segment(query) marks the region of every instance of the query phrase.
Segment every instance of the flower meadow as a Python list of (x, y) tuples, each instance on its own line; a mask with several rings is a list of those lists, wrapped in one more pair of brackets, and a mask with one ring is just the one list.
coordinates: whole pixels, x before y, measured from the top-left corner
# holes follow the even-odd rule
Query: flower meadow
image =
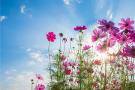
[[(49, 68), (49, 71), (50, 81), (46, 86), (48, 87), (45, 87), (44, 83), (39, 83), (33, 84), (35, 83), (33, 79), (31, 80), (32, 84), (32, 90), (135, 90), (135, 77), (134, 79), (135, 73), (135, 34), (134, 21), (129, 18), (126, 19), (122, 18), (120, 22), (116, 25), (113, 21), (103, 20), (98, 20), (97, 22), (97, 26), (89, 36), (89, 38), (88, 39), (92, 42), (86, 43), (86, 34), (89, 32), (87, 27), (85, 26), (77, 26), (73, 28), (73, 29), (77, 36), (75, 37), (65, 37), (63, 32), (58, 34), (60, 35), (56, 35), (55, 32), (48, 32), (45, 37), (49, 44), (48, 45)], [(54, 43), (57, 38), (59, 42), (59, 48), (55, 54), (51, 54), (51, 46)], [(35, 77), (41, 82), (45, 79), (39, 74)], [(68, 44), (68, 48), (66, 47)]]

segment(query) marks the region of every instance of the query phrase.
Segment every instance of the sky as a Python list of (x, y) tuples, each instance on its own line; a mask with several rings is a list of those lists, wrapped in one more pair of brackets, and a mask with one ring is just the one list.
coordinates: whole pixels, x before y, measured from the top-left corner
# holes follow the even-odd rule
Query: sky
[[(73, 36), (75, 33), (73, 29), (74, 26), (79, 25), (85, 25), (89, 28), (87, 32), (91, 32), (93, 28), (96, 24), (97, 20), (101, 19), (105, 19), (112, 20), (117, 23), (118, 22), (119, 22), (121, 18), (125, 18), (129, 17), (134, 20), (135, 20), (135, 11), (134, 13), (135, 8), (134, 3), (135, 5), (135, 0), (0, 0), (0, 74), (0, 78), (2, 82), (0, 82), (0, 90), (30, 90), (30, 79), (33, 78), (36, 73), (39, 73), (43, 75), (45, 79), (45, 83), (47, 83), (48, 79), (47, 66), (48, 68), (48, 60), (47, 51), (48, 43), (45, 36), (47, 32), (52, 31), (56, 33), (57, 35), (59, 32), (63, 32), (67, 35), (64, 36)], [(51, 48), (52, 52), (58, 47), (56, 42), (54, 43), (53, 43)]]

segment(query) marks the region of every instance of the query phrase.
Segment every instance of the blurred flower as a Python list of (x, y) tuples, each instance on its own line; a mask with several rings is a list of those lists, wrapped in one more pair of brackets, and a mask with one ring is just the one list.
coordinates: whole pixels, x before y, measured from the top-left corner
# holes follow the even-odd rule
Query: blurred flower
[(95, 81), (96, 82), (93, 82), (92, 86), (95, 88), (99, 88), (100, 84), (99, 83)]
[(123, 56), (128, 56), (134, 58), (135, 58), (135, 46), (128, 46), (124, 47), (120, 54)]
[(131, 71), (135, 68), (135, 64), (132, 63), (128, 65), (127, 68), (127, 69)]
[(105, 32), (104, 32), (101, 30), (93, 30), (93, 34), (95, 35), (92, 35), (92, 40), (93, 42), (97, 41), (97, 40), (102, 38), (106, 36)]
[(79, 32), (86, 30), (88, 28), (85, 26), (77, 26), (73, 29), (76, 31), (80, 31)]
[(93, 61), (93, 64), (97, 65), (101, 65), (102, 61), (101, 63), (101, 60), (97, 60), (97, 59)]
[(111, 47), (115, 45), (116, 40), (113, 38), (109, 38), (107, 41), (107, 47)]
[(80, 83), (80, 80), (75, 80), (75, 82)]
[(98, 24), (99, 24), (98, 28), (104, 31), (106, 31), (116, 29), (116, 27), (114, 27), (114, 23), (112, 21), (108, 21), (104, 19), (100, 20), (98, 20)]
[(83, 50), (87, 50), (92, 47), (89, 45), (85, 45), (84, 47), (83, 45)]
[(66, 43), (67, 42), (67, 38), (63, 38), (63, 42)]
[(97, 47), (96, 47), (99, 52), (106, 52), (107, 48), (107, 44), (105, 43), (101, 43), (103, 44), (98, 44)]
[(44, 80), (43, 76), (39, 74), (36, 74), (36, 78), (39, 80)]
[(42, 84), (37, 84), (36, 86), (36, 90), (45, 90), (45, 86)]
[(109, 62), (110, 64), (114, 64), (115, 62), (115, 60), (114, 59), (110, 59)]
[(73, 72), (69, 69), (67, 68), (66, 67), (65, 72), (66, 75), (69, 75)]
[(73, 41), (74, 39), (75, 38), (70, 38), (70, 41)]
[(60, 56), (60, 60), (64, 61), (66, 58), (66, 56), (62, 54)]
[(64, 61), (63, 64), (64, 68), (65, 67), (71, 66), (70, 65), (68, 61)]
[(63, 33), (59, 33), (59, 36), (62, 37), (63, 37)]
[(125, 60), (124, 59), (123, 64), (128, 65), (130, 64), (130, 61), (129, 60)]
[(79, 71), (78, 69), (77, 74), (80, 74), (80, 70)]
[(45, 36), (47, 36), (47, 40), (50, 42), (54, 42), (56, 38), (56, 34), (55, 36), (54, 32), (47, 32), (49, 33)]
[(134, 22), (133, 20), (130, 20), (130, 18), (124, 19), (122, 17), (121, 21), (122, 22), (118, 24), (120, 27), (120, 29), (133, 29), (135, 28), (131, 25), (135, 23)]

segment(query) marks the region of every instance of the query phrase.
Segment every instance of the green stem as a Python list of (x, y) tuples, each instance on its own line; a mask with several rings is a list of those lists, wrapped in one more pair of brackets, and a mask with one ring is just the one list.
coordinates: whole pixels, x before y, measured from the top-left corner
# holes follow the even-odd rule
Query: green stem
[[(51, 67), (51, 63), (50, 50), (50, 41), (48, 47), (49, 59), (49, 63), (50, 61), (49, 65), (50, 63), (49, 67), (50, 73), (49, 71), (51, 81), (52, 83), (52, 78)], [(50, 88), (49, 88), (50, 90), (52, 89)]]

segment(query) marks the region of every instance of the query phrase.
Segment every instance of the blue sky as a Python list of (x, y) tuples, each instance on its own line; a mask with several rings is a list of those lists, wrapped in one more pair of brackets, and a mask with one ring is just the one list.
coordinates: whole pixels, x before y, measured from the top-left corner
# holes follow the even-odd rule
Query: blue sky
[[(29, 79), (36, 73), (40, 73), (44, 75), (47, 82), (47, 74), (48, 76), (46, 69), (48, 64), (47, 53), (47, 46), (48, 44), (46, 39), (45, 38), (45, 34), (50, 31), (54, 31), (57, 35), (59, 32), (63, 32), (67, 34), (65, 35), (74, 35), (73, 27), (77, 25), (85, 25), (89, 27), (88, 33), (89, 32), (91, 32), (91, 28), (95, 25), (97, 20), (100, 19), (107, 19), (115, 21), (113, 22), (118, 22), (122, 17), (125, 18), (129, 17), (134, 20), (135, 20), (135, 5), (134, 7), (135, 0), (1, 0), (0, 5), (0, 39), (0, 52), (1, 56), (0, 61), (1, 59), (0, 68), (2, 73), (1, 78), (4, 78), (3, 82), (1, 83), (3, 87), (2, 90), (15, 90), (29, 90)], [(52, 48), (56, 48), (58, 43), (54, 43)], [(24, 80), (25, 84), (20, 80)], [(6, 86), (5, 88), (5, 84), (6, 82)]]

